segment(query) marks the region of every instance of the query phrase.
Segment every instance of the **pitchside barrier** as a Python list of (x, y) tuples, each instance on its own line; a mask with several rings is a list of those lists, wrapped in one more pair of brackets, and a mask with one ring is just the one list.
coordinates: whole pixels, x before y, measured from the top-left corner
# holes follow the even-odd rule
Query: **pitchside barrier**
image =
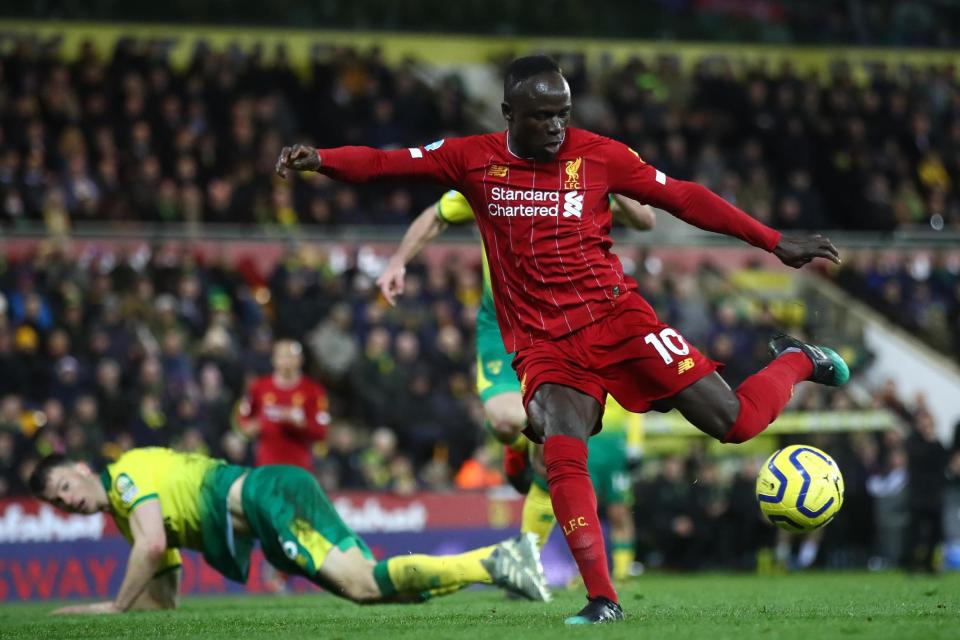
[[(107, 514), (70, 515), (30, 498), (0, 499), (0, 602), (77, 598), (105, 598), (116, 593), (122, 580), (130, 547)], [(338, 493), (330, 496), (345, 521), (365, 538), (378, 558), (409, 553), (451, 554), (494, 543), (516, 534), (519, 527), (522, 501), (515, 492), (420, 494), (404, 496), (367, 492)], [(198, 553), (183, 551), (182, 594), (242, 592), (264, 593), (263, 573), (264, 559), (259, 549), (254, 553), (249, 582), (245, 585), (234, 584), (209, 567)], [(559, 537), (544, 552), (544, 560), (554, 580), (565, 581), (575, 570)], [(295, 579), (290, 583), (293, 591), (315, 590), (306, 580)]]

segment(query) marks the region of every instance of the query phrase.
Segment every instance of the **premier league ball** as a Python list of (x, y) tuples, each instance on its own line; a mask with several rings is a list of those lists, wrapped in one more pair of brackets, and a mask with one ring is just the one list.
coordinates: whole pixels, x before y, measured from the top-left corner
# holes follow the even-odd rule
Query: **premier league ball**
[(823, 451), (807, 445), (791, 445), (775, 452), (766, 460), (757, 478), (756, 491), (761, 511), (770, 522), (783, 529), (793, 532), (805, 532), (821, 527), (831, 521), (842, 506), (844, 494), (843, 478), (835, 461)]

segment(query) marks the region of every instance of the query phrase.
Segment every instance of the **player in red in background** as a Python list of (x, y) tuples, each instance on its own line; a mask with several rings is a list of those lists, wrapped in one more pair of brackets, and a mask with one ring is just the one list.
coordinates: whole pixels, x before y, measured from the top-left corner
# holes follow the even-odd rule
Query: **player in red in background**
[(716, 371), (718, 367), (657, 318), (611, 250), (609, 193), (618, 193), (665, 210), (699, 228), (731, 235), (776, 255), (785, 264), (799, 268), (817, 257), (839, 262), (838, 250), (822, 236), (788, 238), (762, 224), (698, 184), (672, 179), (643, 161), (633, 150), (608, 138), (567, 126), (571, 108), (570, 88), (555, 62), (542, 55), (513, 60), (505, 77), (502, 111), (508, 125), (505, 132), (442, 140), (424, 147), (387, 151), (358, 146), (319, 150), (302, 144), (282, 149), (276, 171), (284, 177), (288, 169), (320, 171), (337, 179), (360, 182), (376, 179), (419, 178), (454, 188), (466, 196), (475, 214), (491, 269), (497, 317), (507, 351), (516, 353), (513, 363), (521, 382), (530, 439), (542, 441), (553, 508), (587, 588), (588, 604), (567, 623), (580, 624), (620, 620), (624, 616), (611, 583), (595, 497), (587, 469), (587, 439), (599, 428), (607, 392), (633, 412), (676, 409), (700, 430), (723, 442), (742, 442), (762, 432), (785, 407), (797, 382), (807, 380), (837, 386), (850, 377), (846, 364), (835, 352), (780, 335), (770, 343), (775, 359), (733, 392)]
[(272, 355), (273, 373), (259, 378), (253, 382), (238, 408), (238, 425), (247, 436), (255, 439), (255, 465), (284, 464), (299, 466), (313, 473), (314, 469), (312, 449), (315, 442), (324, 439), (329, 421), (326, 391), (322, 387), (302, 374), (303, 356), (301, 344), (292, 340), (278, 340), (274, 345)]
[[(296, 341), (282, 339), (274, 344), (272, 355), (273, 373), (254, 380), (238, 407), (238, 426), (249, 437), (255, 439), (255, 466), (283, 464), (298, 466), (314, 474), (312, 449), (315, 442), (324, 439), (329, 420), (326, 392), (322, 387), (302, 374), (303, 359), (302, 346)], [(268, 591), (284, 594), (287, 590), (287, 575), (268, 564), (263, 571), (263, 582)]]

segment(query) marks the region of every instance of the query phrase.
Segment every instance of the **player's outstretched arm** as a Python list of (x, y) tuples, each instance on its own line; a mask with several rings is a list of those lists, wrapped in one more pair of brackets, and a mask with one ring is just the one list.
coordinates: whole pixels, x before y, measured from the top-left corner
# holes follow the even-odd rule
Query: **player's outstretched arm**
[(613, 197), (615, 205), (614, 210), (614, 215), (616, 220), (631, 228), (641, 231), (650, 231), (655, 227), (656, 219), (652, 208), (635, 200), (615, 193)]
[(804, 237), (792, 237), (782, 236), (773, 253), (785, 264), (794, 268), (799, 268), (807, 264), (816, 258), (823, 258), (840, 265), (841, 260), (838, 251), (831, 241), (820, 234)]
[(441, 140), (427, 146), (390, 150), (380, 150), (369, 147), (355, 146), (321, 149), (302, 144), (282, 147), (275, 168), (278, 175), (286, 179), (289, 170), (300, 171), (318, 171), (338, 180), (360, 183), (380, 179), (415, 179), (428, 180), (447, 186), (458, 187), (463, 172), (465, 148), (469, 146), (468, 139), (455, 138), (447, 140)]
[(407, 229), (396, 252), (391, 256), (384, 271), (378, 278), (376, 282), (384, 298), (391, 306), (395, 306), (397, 297), (403, 294), (405, 281), (405, 265), (423, 249), (429, 242), (449, 226), (439, 218), (436, 203), (424, 209), (421, 213)]
[(127, 566), (126, 573), (115, 601), (116, 610), (121, 611), (130, 609), (146, 588), (156, 573), (167, 550), (167, 543), (161, 506), (159, 499), (149, 499), (137, 506), (130, 516), (130, 527), (133, 538), (133, 543)]
[(70, 606), (55, 610), (52, 614), (107, 614), (120, 613), (131, 609), (154, 577), (166, 552), (166, 538), (160, 501), (154, 498), (146, 500), (136, 507), (130, 516), (130, 529), (134, 540), (128, 560), (126, 572), (118, 594), (114, 600), (84, 605)]

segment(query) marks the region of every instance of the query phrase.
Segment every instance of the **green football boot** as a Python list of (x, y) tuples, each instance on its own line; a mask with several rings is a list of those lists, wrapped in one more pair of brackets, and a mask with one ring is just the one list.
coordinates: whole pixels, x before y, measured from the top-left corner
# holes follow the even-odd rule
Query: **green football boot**
[(826, 347), (805, 343), (786, 334), (778, 334), (771, 339), (768, 346), (771, 353), (775, 358), (787, 352), (794, 350), (804, 353), (811, 361), (813, 365), (813, 372), (810, 377), (810, 381), (829, 386), (839, 387), (847, 383), (850, 377), (849, 367), (842, 357), (833, 350)]

